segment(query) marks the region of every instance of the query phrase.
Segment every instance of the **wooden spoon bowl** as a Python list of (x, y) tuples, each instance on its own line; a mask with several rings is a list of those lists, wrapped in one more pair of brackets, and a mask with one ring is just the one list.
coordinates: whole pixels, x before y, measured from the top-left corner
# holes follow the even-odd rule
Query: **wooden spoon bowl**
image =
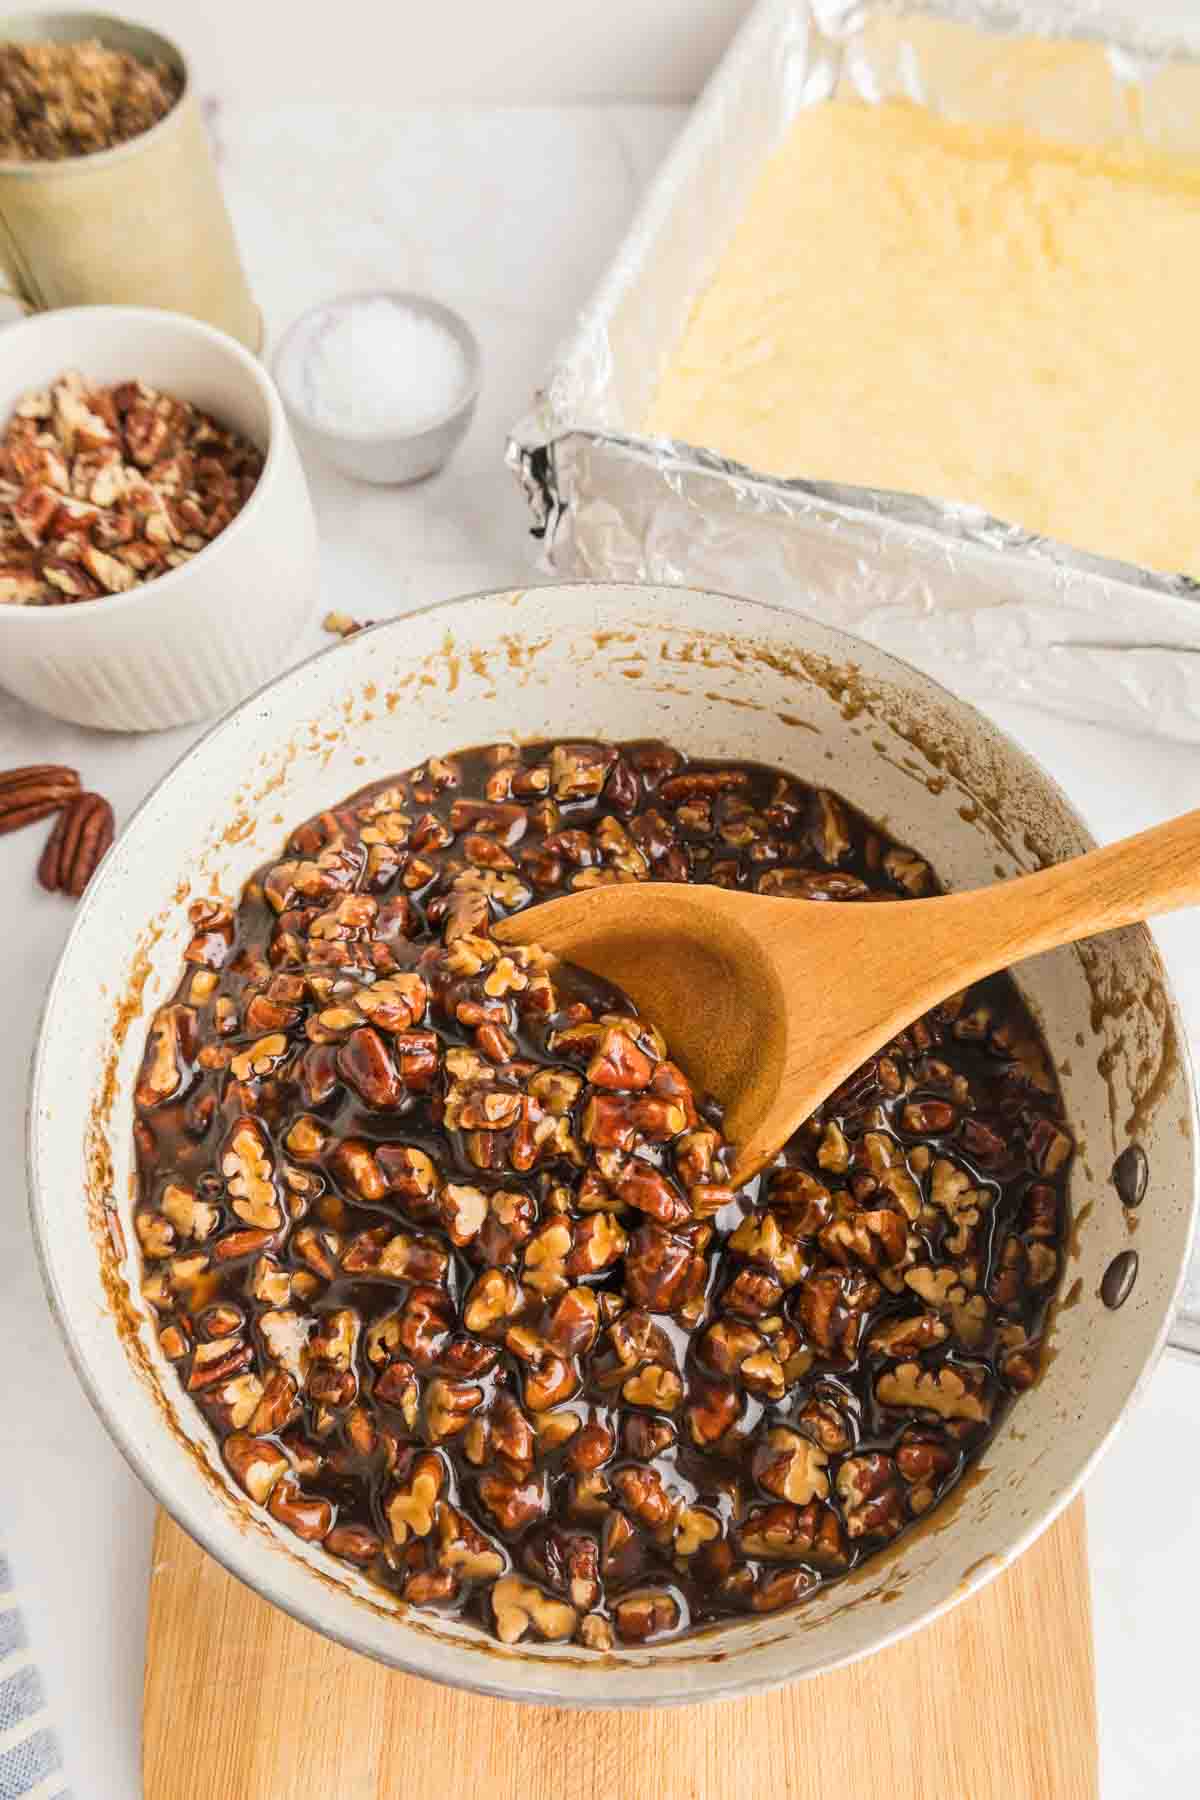
[(1038, 873), (979, 890), (883, 906), (783, 899), (701, 884), (621, 883), (557, 898), (505, 920), (494, 933), (502, 941), (535, 944), (621, 986), (660, 1031), (692, 1082), (724, 1104), (726, 1134), (738, 1148), (734, 1181), (747, 1180), (768, 1162), (802, 1121), (860, 1065), (924, 1012), (974, 982), (1034, 954), (1200, 900), (1200, 810), (1143, 833)]

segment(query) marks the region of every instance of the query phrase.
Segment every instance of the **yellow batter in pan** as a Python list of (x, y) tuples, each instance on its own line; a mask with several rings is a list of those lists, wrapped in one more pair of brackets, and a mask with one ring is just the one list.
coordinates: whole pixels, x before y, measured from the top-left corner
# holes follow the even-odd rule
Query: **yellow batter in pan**
[(1022, 130), (955, 125), (902, 101), (873, 106), (833, 101), (806, 109), (763, 173), (711, 286), (697, 304), (646, 422), (648, 429), (706, 446), (765, 472), (855, 483), (978, 503), (999, 516), (1074, 546), (1162, 570), (1200, 575), (1200, 166), (1142, 149), (1089, 150), (1045, 140)]

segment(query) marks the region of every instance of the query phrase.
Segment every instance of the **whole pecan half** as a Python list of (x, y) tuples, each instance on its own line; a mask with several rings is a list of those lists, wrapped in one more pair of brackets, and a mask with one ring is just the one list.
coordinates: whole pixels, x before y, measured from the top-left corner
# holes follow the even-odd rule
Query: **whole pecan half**
[(40, 764), (27, 766), (0, 773), (0, 835), (9, 833), (58, 811), (78, 794), (80, 785), (78, 773), (67, 766)]
[(85, 792), (75, 796), (57, 821), (39, 862), (37, 879), (49, 891), (60, 891), (79, 898), (103, 855), (112, 843), (114, 832), (114, 815), (110, 805), (100, 794)]

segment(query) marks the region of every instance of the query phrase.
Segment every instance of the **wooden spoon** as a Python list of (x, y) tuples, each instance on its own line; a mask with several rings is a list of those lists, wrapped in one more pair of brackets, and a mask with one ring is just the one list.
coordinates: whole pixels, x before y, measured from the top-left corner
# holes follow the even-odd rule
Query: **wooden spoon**
[(1043, 951), (1200, 901), (1200, 810), (1049, 869), (979, 890), (886, 905), (797, 901), (696, 884), (632, 883), (602, 887), (550, 900), (496, 926), (499, 941), (535, 944), (621, 986), (662, 1033), (690, 1080), (724, 1104), (726, 1135), (739, 1147), (735, 1179), (743, 1182), (765, 1165), (803, 1120), (851, 1073), (907, 1025), (944, 999), (991, 973)]

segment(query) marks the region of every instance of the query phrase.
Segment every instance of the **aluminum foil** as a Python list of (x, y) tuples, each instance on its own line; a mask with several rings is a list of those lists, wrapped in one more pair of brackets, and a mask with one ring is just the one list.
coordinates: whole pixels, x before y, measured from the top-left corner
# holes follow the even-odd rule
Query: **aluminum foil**
[[(527, 494), (548, 568), (569, 575), (700, 585), (793, 606), (901, 654), (962, 694), (1029, 702), (1067, 716), (1200, 742), (1200, 584), (1075, 551), (953, 501), (763, 475), (698, 447), (637, 434), (662, 370), (768, 156), (802, 107), (845, 93), (872, 103), (898, 94), (973, 123), (1018, 123), (1084, 143), (1138, 134), (1158, 146), (1200, 152), (1200, 19), (1186, 37), (1155, 30), (1152, 21), (1110, 26), (1094, 7), (1042, 5), (1026, 11), (967, 3), (916, 6), (872, 0), (760, 0), (696, 107), (592, 303), (555, 361), (532, 412), (513, 429), (507, 456)], [(1058, 51), (1030, 56), (1029, 37), (1063, 41)]]

